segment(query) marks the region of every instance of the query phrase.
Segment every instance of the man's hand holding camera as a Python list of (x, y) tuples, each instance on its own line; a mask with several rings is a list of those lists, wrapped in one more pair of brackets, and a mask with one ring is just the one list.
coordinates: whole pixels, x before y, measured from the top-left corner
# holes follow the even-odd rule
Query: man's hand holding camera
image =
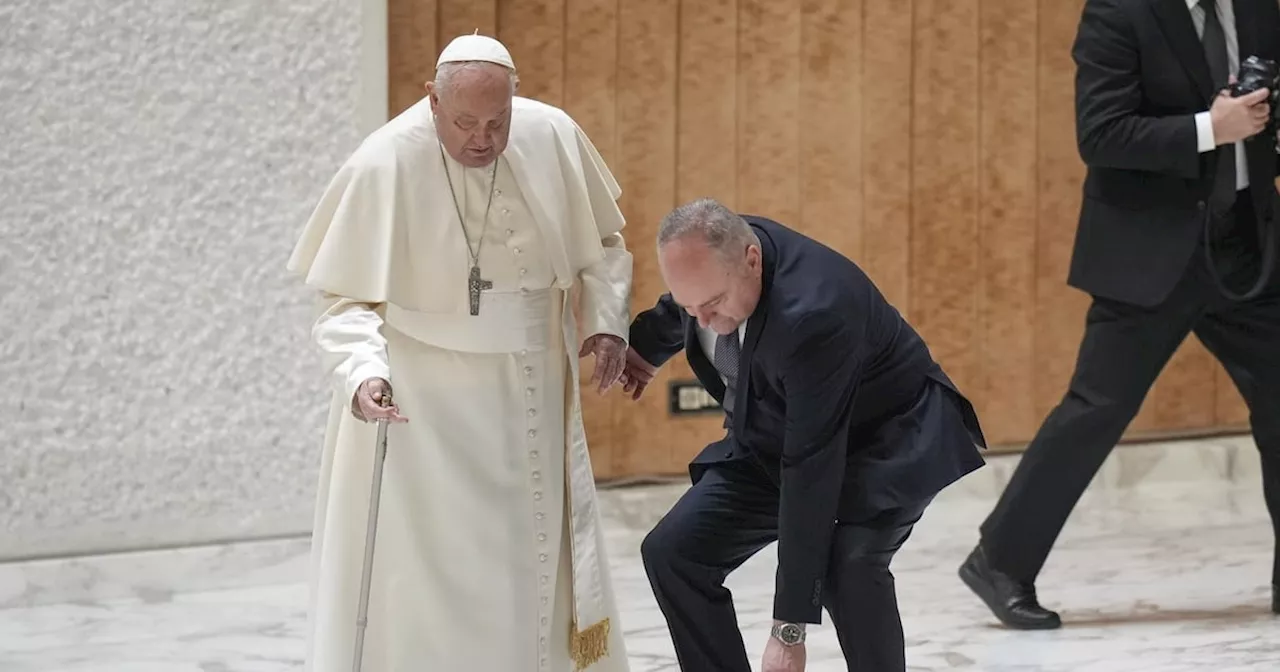
[(1263, 131), (1270, 120), (1271, 111), (1268, 101), (1270, 91), (1264, 88), (1256, 90), (1239, 97), (1232, 97), (1230, 91), (1225, 89), (1218, 94), (1210, 108), (1210, 117), (1213, 127), (1214, 139), (1217, 145), (1230, 144), (1253, 136)]

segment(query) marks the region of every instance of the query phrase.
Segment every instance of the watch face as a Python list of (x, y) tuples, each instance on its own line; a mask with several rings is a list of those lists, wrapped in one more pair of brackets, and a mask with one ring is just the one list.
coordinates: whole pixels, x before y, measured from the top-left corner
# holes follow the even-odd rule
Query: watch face
[(792, 624), (784, 624), (780, 629), (779, 635), (781, 640), (787, 644), (795, 644), (801, 641), (802, 633), (801, 629), (796, 625)]

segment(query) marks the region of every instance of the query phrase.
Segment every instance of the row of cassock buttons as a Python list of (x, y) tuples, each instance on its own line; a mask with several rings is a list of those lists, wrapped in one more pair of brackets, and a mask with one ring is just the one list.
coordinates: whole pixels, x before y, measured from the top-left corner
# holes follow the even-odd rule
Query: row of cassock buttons
[[(513, 254), (518, 258), (522, 255), (522, 251), (519, 247), (515, 247), (513, 238), (515, 233), (513, 229), (507, 228), (506, 233), (509, 243), (512, 247)], [(503, 216), (509, 218), (511, 215), (511, 209), (503, 207), (501, 211)], [(519, 276), (524, 277), (527, 273), (527, 268), (521, 266), (518, 270)], [(495, 192), (496, 197), (502, 197), (502, 191), (498, 188)], [(528, 288), (522, 285), (520, 291), (527, 292)]]
[[(531, 448), (529, 455), (531, 462), (531, 475), (534, 485), (533, 498), (535, 502), (535, 528), (539, 563), (541, 568), (539, 580), (540, 620), (542, 633), (540, 637), (541, 667), (546, 668), (547, 642), (545, 630), (548, 624), (549, 586), (550, 577), (546, 566), (549, 560), (546, 545), (548, 538), (545, 527), (545, 512), (542, 507), (541, 474), (538, 464), (540, 456), (537, 448)], [(526, 388), (528, 425), (527, 436), (531, 443), (537, 437), (536, 420), (538, 414), (535, 401), (536, 388), (531, 385)], [(535, 372), (533, 367), (525, 364), (524, 371), (526, 378), (533, 379)], [(527, 357), (527, 351), (521, 351), (521, 359)]]
[[(540, 503), (535, 505), (535, 525), (537, 536), (540, 564), (542, 568), (539, 581), (540, 605), (540, 623), (544, 630), (548, 623), (547, 609), (549, 602), (549, 575), (545, 566), (549, 559), (546, 550), (547, 535), (544, 526), (545, 514)], [(529, 404), (526, 414), (529, 417), (527, 435), (530, 441), (536, 440), (537, 432), (534, 422), (538, 414), (534, 401), (536, 390), (532, 385), (525, 389)], [(536, 449), (530, 449), (530, 458), (533, 463), (531, 474), (535, 488), (533, 495), (535, 502), (541, 502), (541, 474), (537, 465), (539, 454)], [(506, 232), (509, 243), (518, 263), (523, 251), (514, 244), (514, 229), (507, 228)], [(546, 668), (547, 643), (546, 634), (540, 635), (541, 667)], [(526, 363), (524, 370), (526, 378), (533, 379), (534, 369)], [(527, 267), (519, 266), (518, 273), (522, 278), (527, 275)], [(511, 211), (507, 208), (502, 208), (503, 216), (510, 217)], [(520, 355), (523, 361), (527, 356), (527, 351), (521, 351)], [(521, 292), (527, 292), (529, 288), (522, 283)], [(496, 195), (501, 196), (500, 189)]]

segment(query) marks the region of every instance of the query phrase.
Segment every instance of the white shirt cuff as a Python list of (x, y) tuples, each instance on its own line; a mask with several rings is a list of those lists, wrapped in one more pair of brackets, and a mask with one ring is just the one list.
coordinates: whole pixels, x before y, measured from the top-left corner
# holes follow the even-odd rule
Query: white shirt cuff
[(1210, 112), (1206, 111), (1195, 115), (1195, 121), (1197, 133), (1198, 152), (1202, 153), (1214, 150), (1217, 145), (1214, 135)]

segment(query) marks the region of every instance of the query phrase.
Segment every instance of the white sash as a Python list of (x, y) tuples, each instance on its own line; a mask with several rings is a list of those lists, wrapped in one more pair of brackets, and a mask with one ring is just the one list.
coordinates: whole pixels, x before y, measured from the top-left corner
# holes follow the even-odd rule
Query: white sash
[(473, 353), (512, 353), (524, 351), (536, 352), (547, 350), (554, 332), (552, 322), (561, 320), (562, 290), (550, 288), (530, 291), (484, 291), (481, 295), (478, 315), (446, 313), (422, 313), (387, 304), (386, 317), (387, 324), (414, 339), (442, 349)]

